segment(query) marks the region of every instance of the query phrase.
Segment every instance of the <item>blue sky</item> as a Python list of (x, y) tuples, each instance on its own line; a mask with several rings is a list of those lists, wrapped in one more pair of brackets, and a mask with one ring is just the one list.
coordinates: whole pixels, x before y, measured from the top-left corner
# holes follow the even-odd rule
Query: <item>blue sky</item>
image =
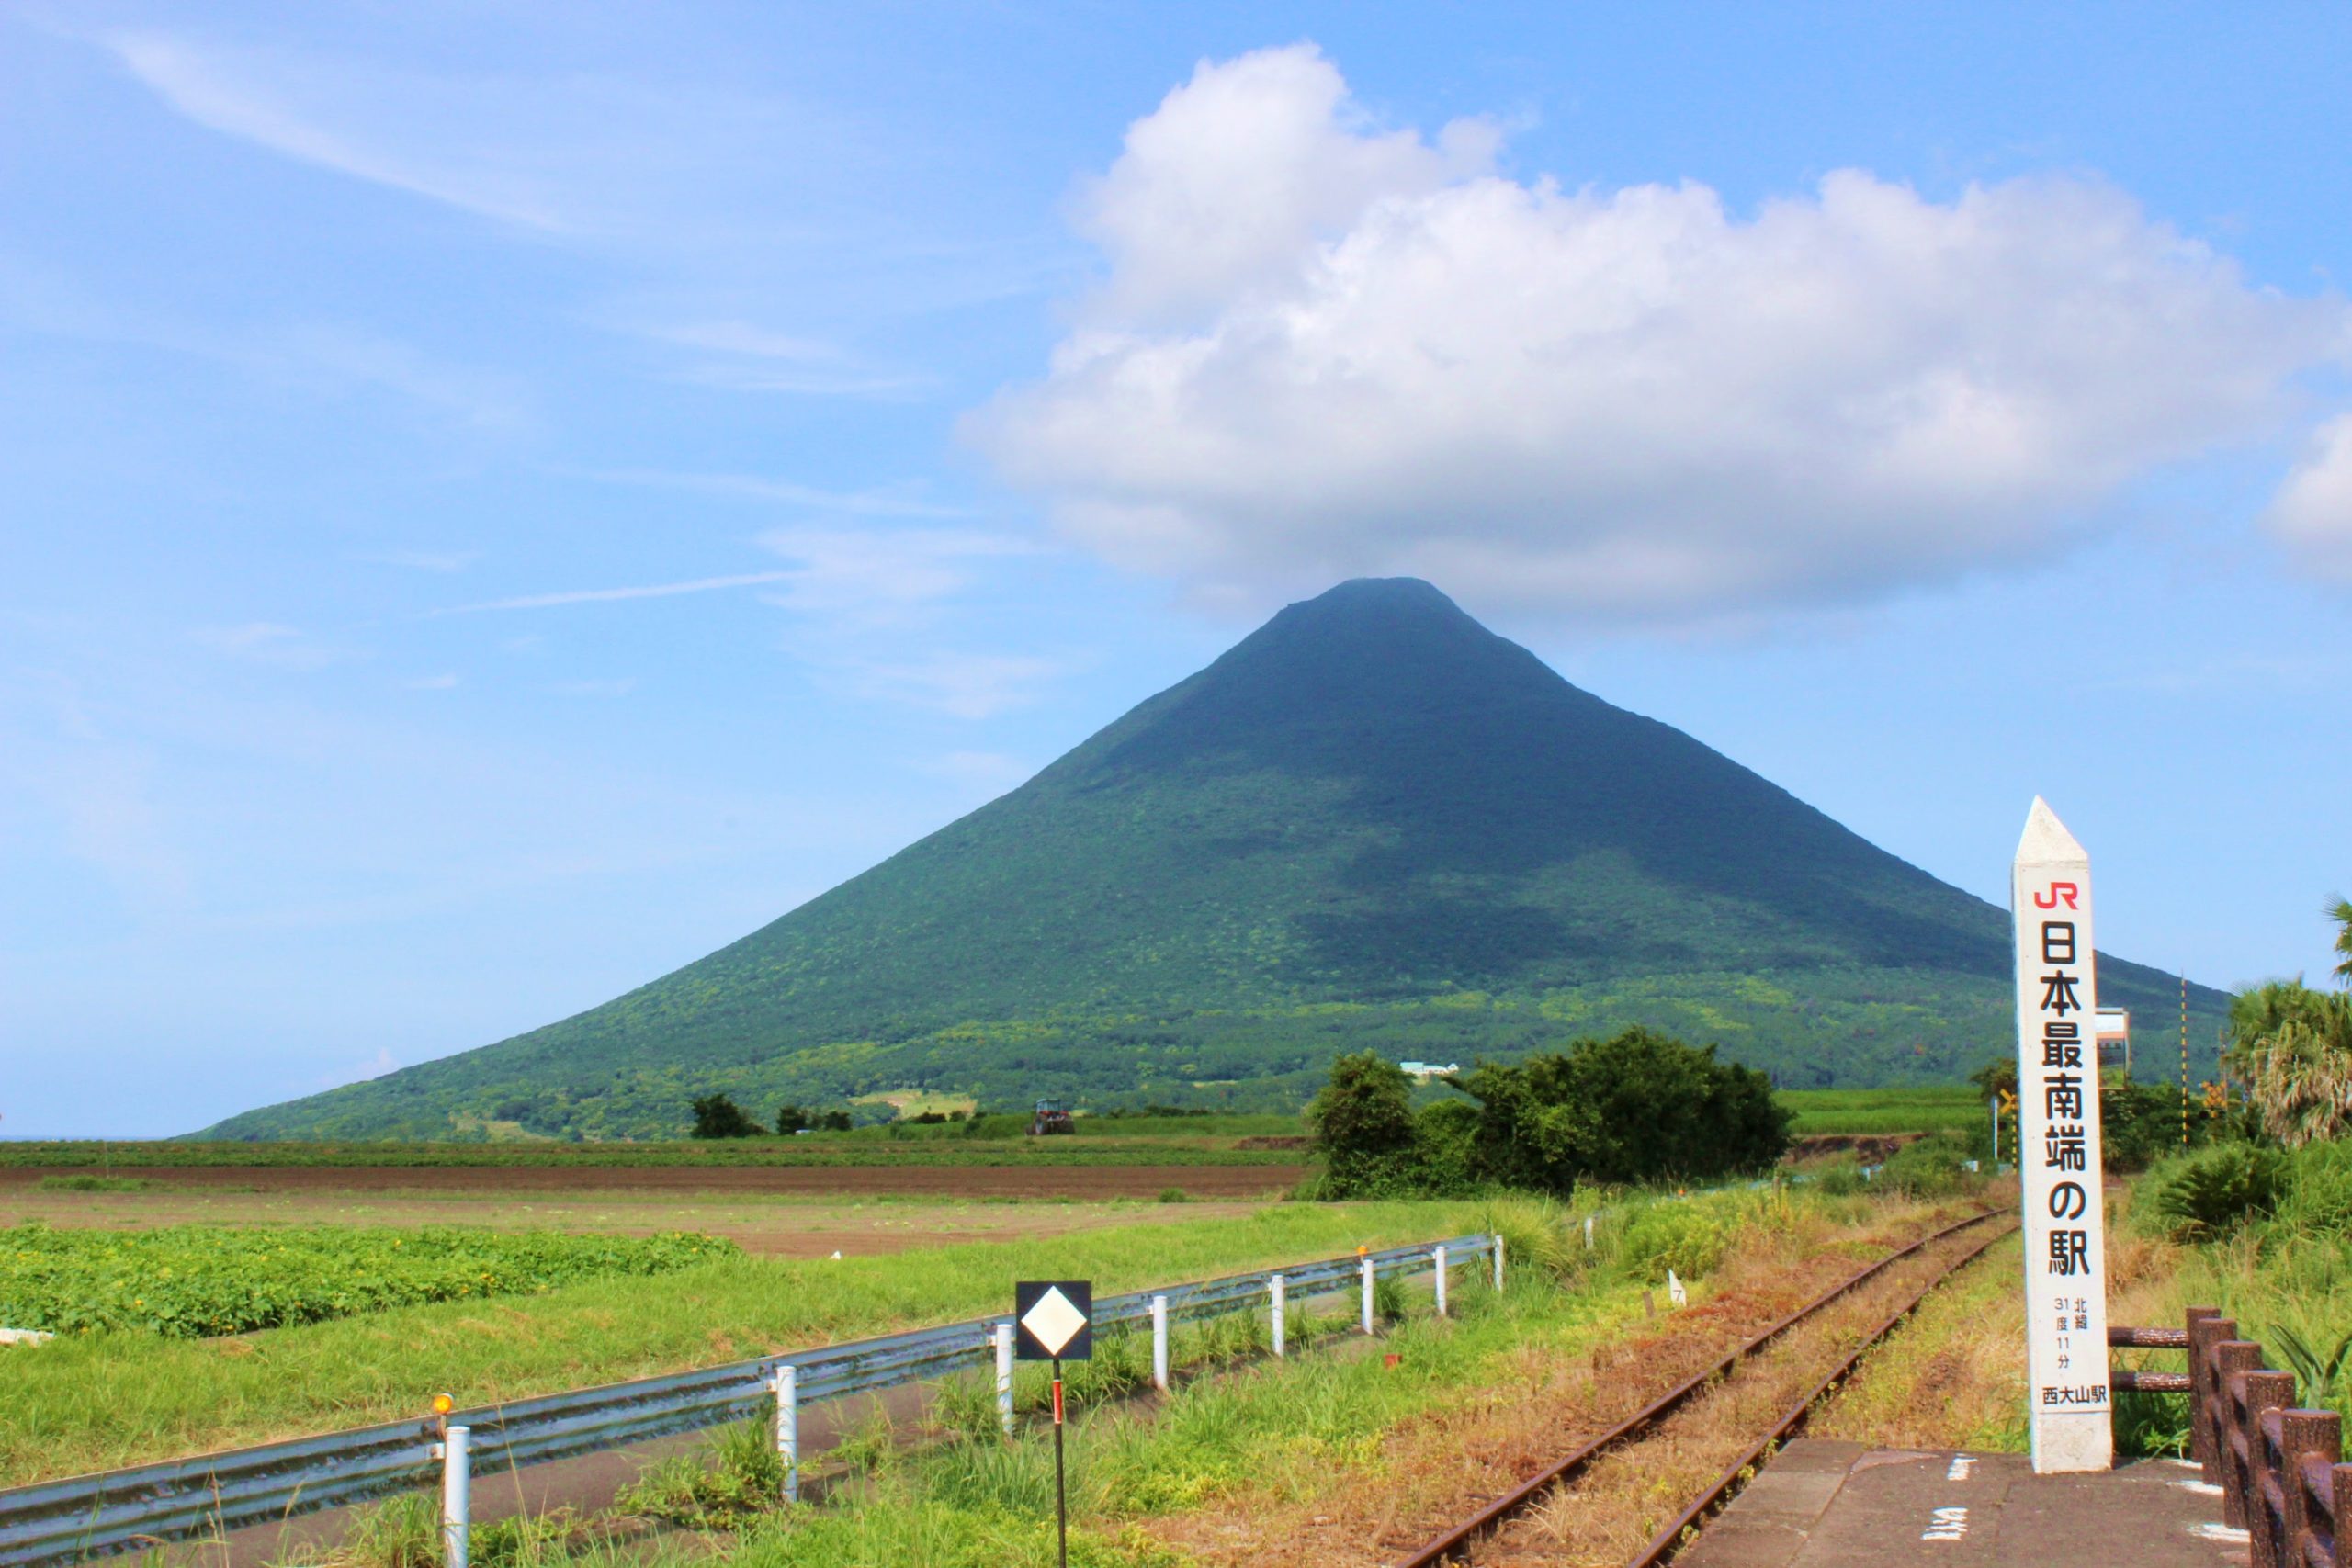
[(2327, 965), (2324, 900), (2352, 888), (2352, 325), (2351, 17), (2339, 6), (1599, 7), (166, 6), (0, 6), (0, 1134), (155, 1134), (503, 1037), (604, 999), (734, 938), (1000, 792), (1294, 599), (1351, 574), (1415, 571), (1601, 696), (1679, 726), (1938, 875), (1997, 900), (2030, 797), (2046, 794), (2101, 867), (2103, 946), (2218, 984)]

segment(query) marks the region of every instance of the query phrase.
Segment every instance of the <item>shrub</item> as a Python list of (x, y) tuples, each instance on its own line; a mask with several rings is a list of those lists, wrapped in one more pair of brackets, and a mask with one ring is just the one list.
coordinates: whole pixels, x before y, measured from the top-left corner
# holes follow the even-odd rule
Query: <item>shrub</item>
[(2277, 1205), (2277, 1228), (2295, 1235), (2340, 1238), (2352, 1236), (2352, 1145), (2339, 1143), (2309, 1145), (2291, 1157), (2286, 1187)]
[(1686, 1280), (1704, 1276), (1720, 1262), (1730, 1242), (1730, 1225), (1707, 1207), (1689, 1202), (1662, 1201), (1637, 1211), (1622, 1228), (1617, 1251), (1618, 1263), (1634, 1276), (1653, 1283), (1663, 1282), (1669, 1269)]
[(691, 1103), (694, 1121), (691, 1135), (697, 1139), (719, 1139), (754, 1136), (763, 1130), (732, 1098), (721, 1092), (695, 1099)]
[(1408, 1080), (1400, 1067), (1371, 1051), (1340, 1056), (1333, 1064), (1329, 1079), (1311, 1103), (1306, 1115), (1317, 1152), (1325, 1158), (1326, 1169), (1318, 1195), (1333, 1198), (1385, 1196), (1414, 1190), (1418, 1185), (1412, 1169), (1416, 1132)]
[(1961, 1191), (1970, 1185), (1973, 1178), (1963, 1166), (1970, 1142), (1962, 1135), (1946, 1134), (1907, 1143), (1894, 1151), (1885, 1161), (1875, 1181), (1885, 1189), (1912, 1198), (1937, 1198)]
[(2167, 1163), (2151, 1176), (2149, 1211), (2175, 1238), (2190, 1239), (2213, 1235), (2272, 1212), (2281, 1196), (2287, 1161), (2278, 1152), (2241, 1143), (2219, 1144)]
[(1481, 1103), (1474, 1156), (1476, 1174), (1505, 1185), (1566, 1194), (1579, 1182), (1639, 1183), (1672, 1179), (1706, 1179), (1769, 1167), (1786, 1151), (1792, 1113), (1775, 1102), (1764, 1074), (1716, 1060), (1713, 1047), (1700, 1048), (1636, 1026), (1607, 1040), (1578, 1040), (1565, 1053), (1539, 1053), (1514, 1066), (1482, 1062), (1457, 1082)]

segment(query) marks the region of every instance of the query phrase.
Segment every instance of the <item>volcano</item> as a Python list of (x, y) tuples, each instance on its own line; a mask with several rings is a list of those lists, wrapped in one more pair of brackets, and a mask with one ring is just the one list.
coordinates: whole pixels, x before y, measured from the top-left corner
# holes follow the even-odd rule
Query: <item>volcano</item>
[[(2012, 1046), (2007, 915), (1894, 856), (1690, 736), (1585, 693), (1417, 579), (1352, 581), (1283, 611), (1203, 671), (1141, 704), (1016, 789), (717, 953), (593, 1010), (503, 1042), (227, 1121), (209, 1136), (438, 1137), (480, 1131), (597, 1137), (676, 1134), (694, 1095), (724, 1089), (752, 1107), (914, 1090), (971, 1095), (994, 1107), (1057, 1093), (1085, 1106), (1152, 1101), (1259, 1109), (1298, 1105), (1340, 1050), (1469, 1063), (1640, 1022), (1708, 1043), (1794, 1088), (1949, 1081)], [(2173, 1015), (2178, 983), (2156, 971), (2101, 955), (2101, 1001)], [(2227, 998), (2194, 987), (2193, 1008), (2211, 1022)]]

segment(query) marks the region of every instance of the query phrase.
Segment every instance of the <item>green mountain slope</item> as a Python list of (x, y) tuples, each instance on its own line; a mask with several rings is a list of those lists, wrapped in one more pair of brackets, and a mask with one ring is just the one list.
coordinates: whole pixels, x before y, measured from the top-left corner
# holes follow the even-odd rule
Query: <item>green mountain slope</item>
[[(218, 1136), (442, 1135), (486, 1127), (595, 1136), (676, 1131), (691, 1095), (723, 1087), (758, 1107), (922, 1086), (1011, 1104), (1035, 1096), (1295, 1105), (1336, 1051), (1373, 1043), (1397, 1055), (1466, 1061), (1637, 1021), (1677, 1030), (1802, 1087), (1950, 1078), (2005, 1047), (2010, 1007), (2007, 916), (1880, 850), (1690, 737), (1585, 694), (1417, 580), (1353, 581), (1284, 611), (1204, 671), (1144, 703), (1019, 788), (729, 947), (597, 1009), (503, 1043), (221, 1122)], [(2177, 985), (2147, 968), (2105, 959), (2102, 999), (2172, 1018)], [(2224, 998), (2200, 987), (2191, 994), (2207, 1041)]]

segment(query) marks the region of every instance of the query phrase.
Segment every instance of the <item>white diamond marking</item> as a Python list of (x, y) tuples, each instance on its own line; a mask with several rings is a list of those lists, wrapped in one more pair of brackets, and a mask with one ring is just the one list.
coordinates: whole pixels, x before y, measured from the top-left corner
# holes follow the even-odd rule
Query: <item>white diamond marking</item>
[(1049, 1354), (1057, 1356), (1087, 1325), (1088, 1319), (1058, 1289), (1049, 1289), (1021, 1319), (1022, 1325)]

